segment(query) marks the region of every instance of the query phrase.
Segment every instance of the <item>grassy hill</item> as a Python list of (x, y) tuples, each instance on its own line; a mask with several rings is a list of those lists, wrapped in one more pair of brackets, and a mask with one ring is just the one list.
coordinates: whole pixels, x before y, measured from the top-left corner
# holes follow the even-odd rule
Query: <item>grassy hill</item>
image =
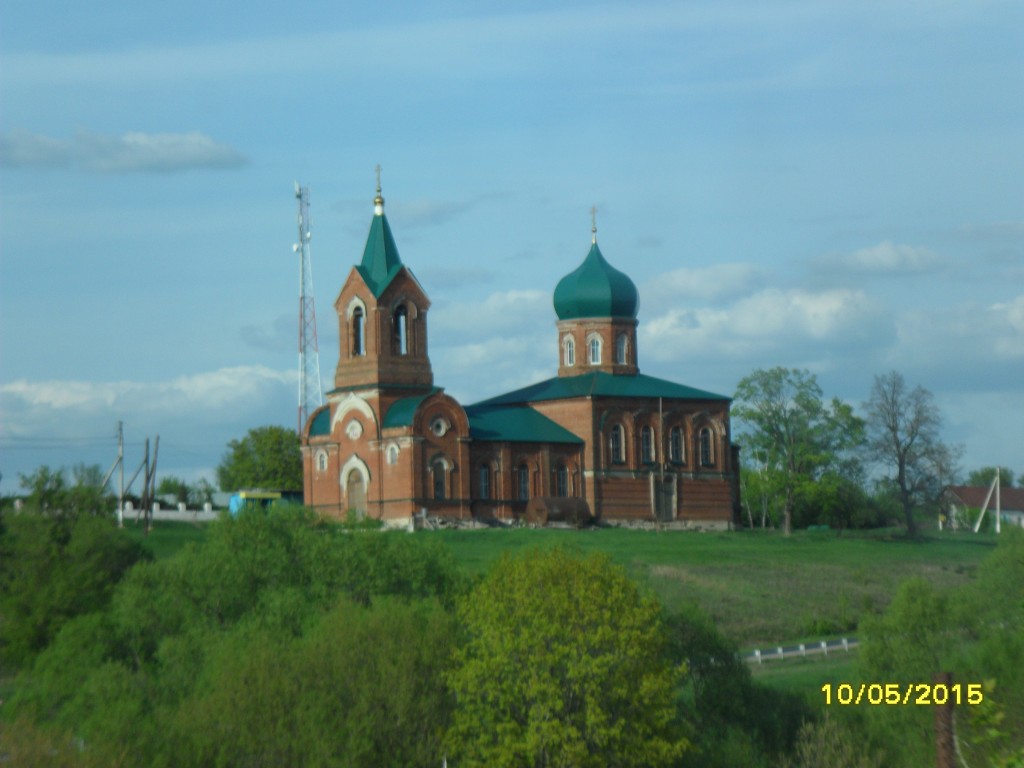
[[(910, 540), (893, 531), (853, 533), (798, 532), (788, 539), (775, 532), (748, 531), (715, 533), (659, 532), (610, 528), (578, 531), (569, 530), (495, 529), (426, 531), (414, 535), (441, 538), (468, 574), (482, 574), (502, 553), (533, 547), (562, 546), (582, 552), (601, 551), (627, 568), (632, 575), (655, 592), (671, 612), (693, 603), (710, 615), (721, 630), (744, 648), (854, 631), (861, 614), (884, 608), (900, 583), (911, 576), (920, 576), (942, 589), (968, 582), (981, 559), (995, 547), (995, 536), (962, 533), (935, 535)], [(157, 557), (169, 556), (189, 542), (203, 540), (203, 528), (189, 523), (162, 523), (144, 541)], [(129, 528), (142, 539), (141, 530)]]

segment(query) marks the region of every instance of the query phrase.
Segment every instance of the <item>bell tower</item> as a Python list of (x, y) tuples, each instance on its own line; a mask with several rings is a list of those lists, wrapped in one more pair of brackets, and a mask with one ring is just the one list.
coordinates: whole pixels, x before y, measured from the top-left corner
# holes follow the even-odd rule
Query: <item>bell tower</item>
[(434, 383), (427, 347), (427, 317), (430, 301), (419, 282), (401, 260), (385, 213), (378, 166), (374, 214), (361, 262), (353, 267), (334, 305), (338, 316), (340, 346), (338, 363), (335, 374), (335, 388), (352, 389), (366, 387), (429, 391)]
[(637, 317), (639, 296), (633, 280), (607, 263), (597, 244), (596, 209), (592, 209), (592, 243), (590, 251), (580, 266), (560, 280), (555, 291), (553, 301), (558, 320), (559, 350), (558, 376), (574, 376), (597, 372), (632, 375), (638, 374), (637, 337)]

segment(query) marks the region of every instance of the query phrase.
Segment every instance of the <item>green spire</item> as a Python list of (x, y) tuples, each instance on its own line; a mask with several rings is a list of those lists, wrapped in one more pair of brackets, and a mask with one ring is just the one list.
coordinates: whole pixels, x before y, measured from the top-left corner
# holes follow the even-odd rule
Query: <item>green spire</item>
[(380, 176), (380, 165), (376, 167), (377, 175), (377, 185), (373, 218), (362, 260), (357, 269), (376, 298), (378, 299), (403, 266), (390, 228), (383, 209), (384, 201), (381, 195)]

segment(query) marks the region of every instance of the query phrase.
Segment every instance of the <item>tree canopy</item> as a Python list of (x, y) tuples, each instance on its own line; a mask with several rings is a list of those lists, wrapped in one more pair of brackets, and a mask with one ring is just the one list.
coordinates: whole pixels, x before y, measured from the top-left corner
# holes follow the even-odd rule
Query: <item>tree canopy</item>
[(97, 465), (76, 464), (71, 470), (72, 482), (68, 483), (66, 470), (62, 468), (52, 469), (45, 464), (29, 474), (19, 474), (20, 485), (27, 491), (25, 502), (29, 510), (52, 516), (103, 515), (113, 511), (116, 504), (113, 495), (103, 488), (103, 470)]
[(459, 766), (553, 766), (670, 765), (688, 745), (679, 731), (674, 696), (684, 670), (667, 660), (665, 633), (657, 600), (641, 595), (633, 582), (604, 556), (576, 558), (559, 549), (502, 558), (458, 608), (467, 641), (456, 652), (449, 681), (458, 703), (447, 739), (448, 753)]
[(791, 533), (794, 500), (800, 485), (818, 478), (830, 469), (846, 476), (859, 475), (860, 470), (855, 451), (863, 442), (863, 421), (854, 414), (852, 407), (835, 398), (827, 405), (815, 376), (808, 371), (777, 367), (769, 370), (759, 369), (741, 380), (737, 387), (732, 413), (742, 424), (747, 460), (762, 468), (784, 498), (783, 515), (784, 532)]
[(870, 397), (865, 406), (867, 414), (868, 448), (875, 461), (889, 469), (888, 481), (898, 494), (908, 535), (918, 532), (913, 510), (920, 504), (937, 500), (943, 487), (952, 480), (957, 451), (944, 443), (940, 436), (942, 417), (931, 392), (919, 385), (910, 390), (900, 372), (893, 371), (875, 377)]
[[(970, 486), (975, 486), (986, 487), (991, 485), (998, 469), (993, 466), (987, 466), (972, 471), (968, 474), (965, 485)], [(1000, 484), (1002, 487), (1009, 488), (1014, 486), (1015, 476), (1013, 471), (1004, 467), (999, 467), (998, 471), (1000, 478)]]
[(303, 478), (299, 437), (294, 431), (280, 426), (264, 426), (251, 429), (243, 439), (231, 440), (217, 470), (217, 479), (222, 491), (233, 491), (245, 488), (261, 488), (294, 491), (302, 490)]

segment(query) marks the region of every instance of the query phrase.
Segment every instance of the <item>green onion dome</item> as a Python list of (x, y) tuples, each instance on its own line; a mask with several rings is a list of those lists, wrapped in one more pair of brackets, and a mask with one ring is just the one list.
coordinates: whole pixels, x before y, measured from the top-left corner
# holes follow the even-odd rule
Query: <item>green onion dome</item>
[(555, 289), (553, 301), (557, 317), (562, 320), (597, 317), (636, 318), (639, 305), (639, 296), (635, 285), (627, 275), (617, 270), (606, 261), (595, 242), (586, 258), (578, 268), (561, 279)]

